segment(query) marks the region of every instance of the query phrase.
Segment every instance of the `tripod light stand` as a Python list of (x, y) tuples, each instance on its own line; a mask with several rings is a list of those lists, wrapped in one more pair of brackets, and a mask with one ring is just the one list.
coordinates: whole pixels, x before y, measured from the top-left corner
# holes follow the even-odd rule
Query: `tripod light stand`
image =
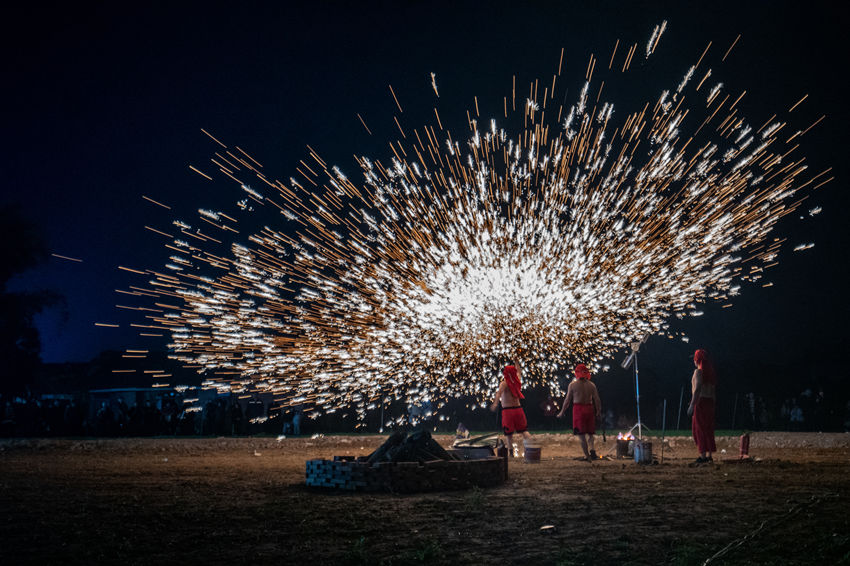
[(637, 423), (629, 430), (630, 434), (636, 427), (638, 430), (638, 438), (642, 440), (642, 428), (644, 428), (641, 420), (640, 411), (639, 379), (638, 358), (637, 354), (641, 345), (646, 342), (648, 336), (646, 336), (638, 342), (632, 342), (630, 345), (632, 351), (621, 364), (622, 369), (627, 369), (634, 364), (635, 388), (635, 392), (637, 415)]

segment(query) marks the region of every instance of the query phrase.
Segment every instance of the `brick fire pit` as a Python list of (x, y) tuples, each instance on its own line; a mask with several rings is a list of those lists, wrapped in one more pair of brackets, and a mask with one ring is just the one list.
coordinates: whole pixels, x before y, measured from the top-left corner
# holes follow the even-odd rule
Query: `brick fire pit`
[(474, 486), (490, 487), (502, 484), (507, 476), (507, 458), (491, 455), (476, 458), (470, 456), (470, 450), (445, 450), (434, 441), (426, 431), (416, 431), (408, 434), (396, 433), (371, 455), (365, 457), (335, 456), (333, 460), (315, 459), (306, 461), (306, 486), (354, 491), (417, 492), (468, 489)]

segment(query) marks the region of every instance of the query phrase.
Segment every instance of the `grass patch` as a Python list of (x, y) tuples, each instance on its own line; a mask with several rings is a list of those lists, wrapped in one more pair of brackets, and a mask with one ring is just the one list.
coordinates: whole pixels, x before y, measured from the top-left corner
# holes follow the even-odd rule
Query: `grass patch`
[(598, 557), (586, 550), (573, 551), (567, 550), (562, 550), (556, 557), (554, 561), (554, 566), (583, 566), (593, 564)]
[(671, 552), (671, 559), (670, 563), (674, 566), (690, 566), (696, 564), (701, 564), (706, 558), (712, 554), (705, 545), (698, 544), (687, 542), (674, 543)]
[(368, 539), (364, 536), (359, 536), (344, 555), (344, 564), (351, 566), (393, 566), (420, 563), (427, 564), (437, 562), (444, 559), (446, 554), (445, 550), (437, 540), (429, 539), (422, 542), (414, 548), (404, 551), (400, 555), (381, 559), (373, 555), (368, 548)]
[(380, 562), (381, 566), (390, 566), (415, 563), (432, 563), (442, 560), (445, 556), (445, 551), (439, 542), (435, 540), (427, 540), (415, 548), (405, 552), (396, 558)]
[(468, 514), (480, 514), (483, 510), (486, 497), (485, 498), (484, 490), (477, 486), (473, 486), (465, 496), (463, 500), (464, 504), (464, 511)]
[(368, 554), (366, 547), (366, 536), (361, 536), (355, 540), (351, 548), (345, 553), (345, 563), (352, 565), (361, 565), (372, 564), (375, 562)]

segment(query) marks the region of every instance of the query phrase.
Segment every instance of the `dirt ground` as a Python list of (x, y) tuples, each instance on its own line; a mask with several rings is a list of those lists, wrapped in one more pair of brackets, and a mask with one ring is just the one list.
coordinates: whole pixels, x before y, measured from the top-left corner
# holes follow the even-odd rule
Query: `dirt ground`
[[(755, 433), (750, 443), (753, 462), (744, 464), (721, 461), (738, 455), (739, 438), (718, 438), (718, 449), (725, 449), (713, 465), (689, 466), (696, 454), (688, 437), (672, 438), (665, 447), (663, 464), (639, 465), (630, 460), (577, 461), (581, 451), (577, 440), (566, 434), (541, 434), (542, 460), (536, 465), (512, 459), (506, 484), (496, 488), (405, 495), (344, 493), (308, 488), (304, 485), (306, 459), (368, 454), (384, 440), (384, 436), (335, 436), (312, 438), (193, 438), (70, 440), (0, 440), (0, 564), (267, 564), (275, 561), (290, 564), (701, 564), (719, 553), (710, 564), (850, 564), (850, 434)], [(599, 454), (614, 453), (614, 441), (597, 444)], [(652, 439), (654, 456), (660, 457), (660, 441)], [(446, 447), (452, 438), (435, 436)]]

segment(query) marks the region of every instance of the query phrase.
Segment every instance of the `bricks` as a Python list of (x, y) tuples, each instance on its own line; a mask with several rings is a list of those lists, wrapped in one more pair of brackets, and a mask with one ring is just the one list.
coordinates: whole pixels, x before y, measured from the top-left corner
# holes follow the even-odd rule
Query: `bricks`
[(353, 491), (370, 491), (411, 492), (464, 489), (474, 486), (487, 487), (502, 484), (506, 478), (504, 459), (494, 456), (480, 459), (455, 461), (439, 460), (420, 462), (383, 462), (369, 465), (366, 461), (358, 461), (354, 457), (338, 456), (331, 460), (316, 459), (306, 461), (306, 485), (310, 486)]

